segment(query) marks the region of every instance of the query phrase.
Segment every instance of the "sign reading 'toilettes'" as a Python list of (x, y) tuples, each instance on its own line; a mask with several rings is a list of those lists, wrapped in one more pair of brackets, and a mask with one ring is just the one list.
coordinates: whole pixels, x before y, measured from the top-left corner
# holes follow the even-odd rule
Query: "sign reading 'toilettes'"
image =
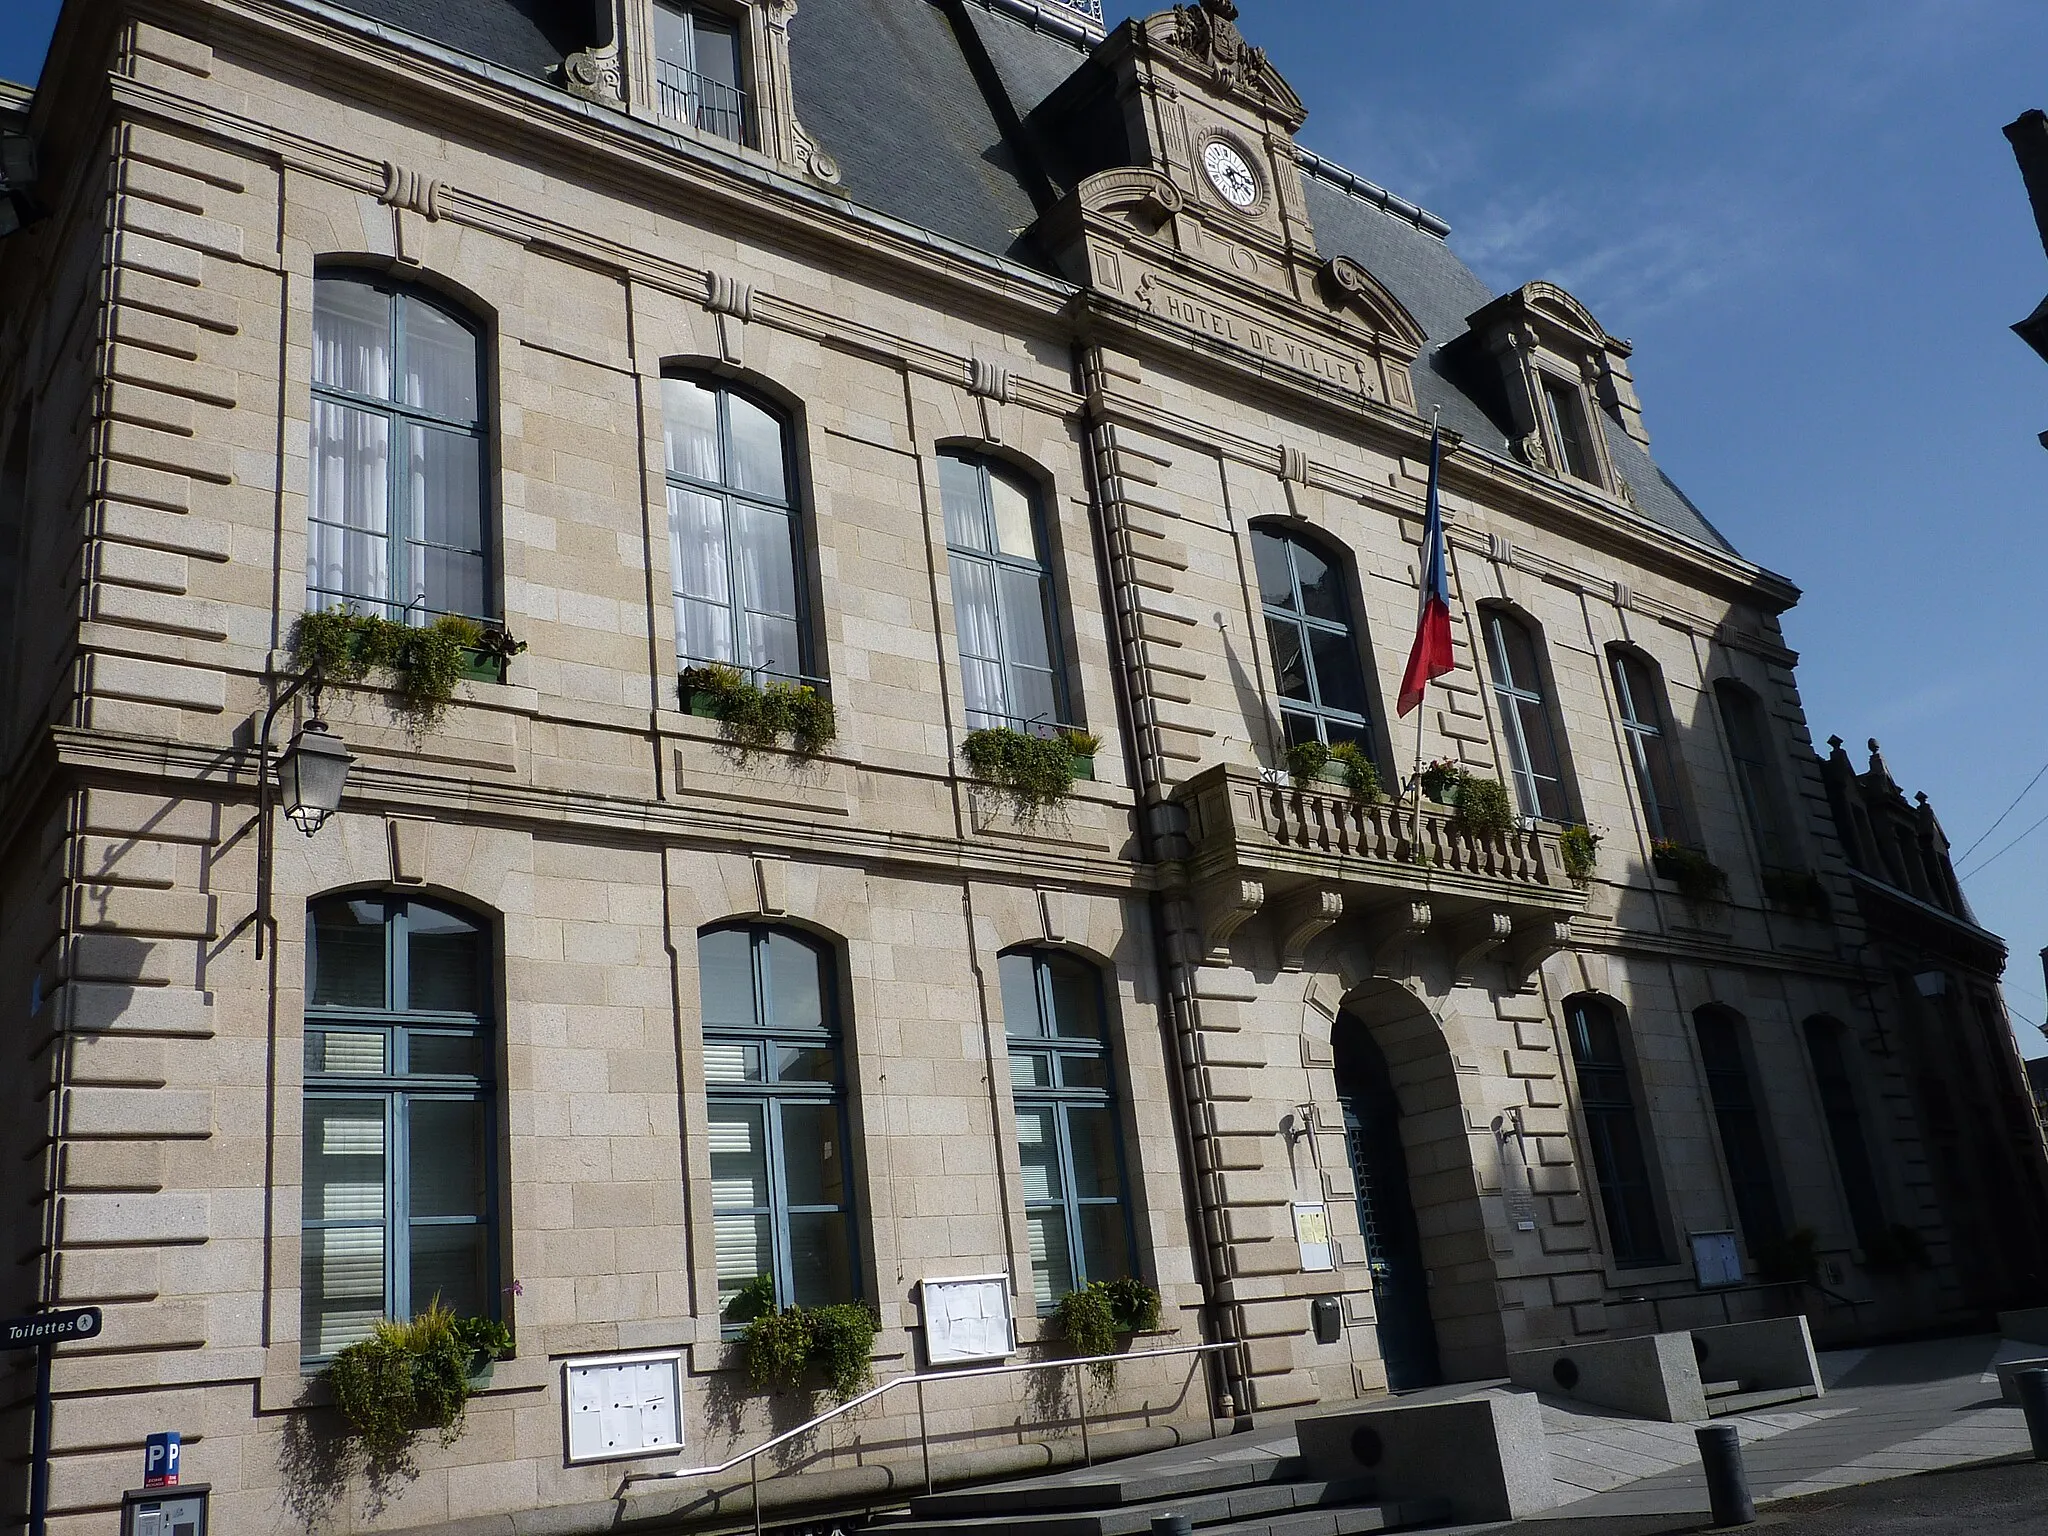
[(0, 1321), (0, 1348), (16, 1349), (97, 1336), (102, 1326), (102, 1311), (95, 1306), (37, 1314)]

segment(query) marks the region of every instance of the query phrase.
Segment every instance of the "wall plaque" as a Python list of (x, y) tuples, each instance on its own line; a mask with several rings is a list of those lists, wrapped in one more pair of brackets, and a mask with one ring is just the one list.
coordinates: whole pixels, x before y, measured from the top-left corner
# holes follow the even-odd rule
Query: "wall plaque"
[(922, 1279), (918, 1290), (925, 1335), (927, 1361), (931, 1366), (1004, 1360), (1016, 1351), (1010, 1305), (1011, 1285), (1008, 1274)]

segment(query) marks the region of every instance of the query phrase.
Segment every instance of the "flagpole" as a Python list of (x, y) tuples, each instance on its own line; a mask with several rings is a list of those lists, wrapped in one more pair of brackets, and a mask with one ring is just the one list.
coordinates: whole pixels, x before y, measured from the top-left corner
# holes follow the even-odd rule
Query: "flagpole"
[[(1416, 862), (1421, 862), (1421, 810), (1422, 794), (1421, 775), (1424, 759), (1424, 737), (1427, 707), (1427, 690), (1430, 680), (1425, 673), (1422, 696), (1416, 710), (1418, 718), (1413, 779), (1414, 807), (1411, 835), (1412, 858)], [(1433, 461), (1440, 455), (1439, 421), (1441, 409), (1440, 405), (1432, 407), (1432, 447)], [(1418, 568), (1418, 576), (1425, 575), (1428, 555), (1426, 538), (1421, 562)], [(1432, 471), (1436, 472), (1437, 464), (1433, 462)]]

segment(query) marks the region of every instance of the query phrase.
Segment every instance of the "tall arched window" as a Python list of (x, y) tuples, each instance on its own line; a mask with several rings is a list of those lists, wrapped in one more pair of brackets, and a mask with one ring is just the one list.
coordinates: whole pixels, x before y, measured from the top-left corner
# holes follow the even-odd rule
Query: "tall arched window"
[(1687, 836), (1673, 760), (1661, 683), (1651, 665), (1637, 652), (1616, 646), (1609, 653), (1624, 737), (1652, 838), (1659, 841), (1684, 842)]
[(715, 1252), (720, 1316), (731, 1324), (748, 1320), (731, 1309), (738, 1294), (766, 1279), (779, 1306), (848, 1302), (859, 1294), (842, 1047), (835, 970), (825, 946), (809, 936), (778, 928), (744, 924), (701, 933), (699, 955)]
[(682, 664), (719, 663), (784, 678), (809, 677), (815, 670), (803, 601), (801, 539), (790, 438), (784, 418), (727, 384), (667, 376), (662, 381), (664, 440), (677, 647)]
[(1498, 607), (1485, 609), (1483, 620), (1494, 691), (1504, 732), (1511, 774), (1523, 815), (1565, 820), (1568, 812), (1551, 710), (1545, 697), (1535, 635), (1527, 624)]
[(945, 452), (938, 461), (967, 724), (972, 728), (1004, 727), (1044, 735), (1071, 719), (1062, 662), (1057, 611), (1040, 499), (1023, 476), (980, 456)]
[(1619, 1023), (1609, 1005), (1598, 998), (1580, 996), (1566, 1003), (1567, 1030), (1574, 1058), (1577, 1086), (1614, 1261), (1621, 1268), (1665, 1263), (1667, 1252), (1657, 1208), (1652, 1168), (1633, 1091)]
[(1302, 539), (1274, 529), (1254, 527), (1250, 536), (1276, 678), (1286, 743), (1290, 747), (1307, 740), (1356, 742), (1370, 755), (1377, 756), (1359, 634), (1353, 620), (1341, 565)]
[(496, 1315), (499, 1292), (495, 1281), (492, 991), (489, 937), (481, 920), (435, 903), (372, 894), (324, 899), (309, 909), (304, 1064), (301, 1352), (308, 1359), (324, 1358), (367, 1336), (378, 1317), (406, 1318), (439, 1299), (460, 1315)]
[(1763, 712), (1757, 698), (1742, 686), (1724, 679), (1715, 685), (1715, 694), (1736, 769), (1736, 775), (1749, 820), (1756, 836), (1763, 865), (1772, 868), (1791, 868), (1797, 864), (1797, 855), (1790, 832)]
[(425, 624), (443, 613), (490, 620), (498, 614), (488, 575), (484, 450), (488, 404), (478, 329), (452, 307), (425, 292), (365, 272), (333, 271), (315, 276), (307, 607), (318, 612), (341, 604), (360, 612)]
[(1863, 1126), (1844, 1044), (1846, 1032), (1840, 1023), (1823, 1015), (1806, 1019), (1803, 1029), (1827, 1128), (1857, 1242), (1866, 1246), (1883, 1239), (1887, 1230), (1884, 1205)]
[(1784, 1230), (1769, 1147), (1762, 1126), (1744, 1040), (1745, 1029), (1741, 1017), (1724, 1008), (1705, 1007), (1694, 1012), (1695, 1031), (1732, 1190), (1737, 1219), (1753, 1257), (1783, 1237)]
[(1067, 1291), (1131, 1275), (1130, 1217), (1125, 1190), (1113, 1064), (1105, 1023), (1102, 975), (1096, 967), (1059, 952), (1036, 950), (1001, 955), (999, 971), (1028, 1228), (1033, 1289), (1040, 1310), (1048, 1309)]

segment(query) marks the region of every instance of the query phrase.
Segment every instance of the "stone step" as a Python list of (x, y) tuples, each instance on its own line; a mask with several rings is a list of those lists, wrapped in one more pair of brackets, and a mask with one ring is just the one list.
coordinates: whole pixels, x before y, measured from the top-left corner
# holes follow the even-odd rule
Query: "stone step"
[(1448, 1499), (1427, 1499), (1377, 1505), (1360, 1505), (1312, 1510), (1268, 1519), (1201, 1527), (1205, 1536), (1360, 1536), (1364, 1533), (1403, 1530), (1449, 1523), (1454, 1508)]
[(1133, 1470), (1122, 1474), (1112, 1469), (1069, 1472), (1018, 1482), (919, 1496), (910, 1502), (911, 1515), (920, 1519), (1116, 1507), (1167, 1498), (1257, 1486), (1300, 1476), (1299, 1458), (1260, 1457), (1225, 1460), (1205, 1460), (1178, 1467)]
[(1252, 1524), (1301, 1511), (1320, 1511), (1319, 1506), (1352, 1504), (1372, 1497), (1375, 1485), (1370, 1477), (1337, 1481), (1268, 1481), (1195, 1494), (1172, 1494), (1146, 1502), (1100, 1508), (1020, 1511), (1014, 1505), (1005, 1513), (931, 1519), (914, 1516), (906, 1522), (876, 1527), (892, 1536), (993, 1536), (1015, 1531), (1030, 1536), (1148, 1536), (1155, 1514), (1179, 1514), (1201, 1528), (1240, 1523)]
[(1742, 1392), (1742, 1384), (1737, 1380), (1707, 1382), (1703, 1384), (1705, 1396), (1710, 1399), (1728, 1396)]
[(1809, 1386), (1757, 1390), (1711, 1398), (1709, 1403), (1710, 1415), (1715, 1417), (1753, 1411), (1814, 1398), (1820, 1395)]

